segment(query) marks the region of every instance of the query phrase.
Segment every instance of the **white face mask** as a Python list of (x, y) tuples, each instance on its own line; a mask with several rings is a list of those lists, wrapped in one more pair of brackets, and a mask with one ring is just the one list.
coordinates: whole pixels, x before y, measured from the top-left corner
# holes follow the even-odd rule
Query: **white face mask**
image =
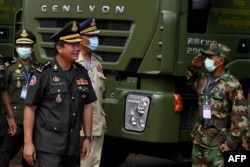
[(208, 58), (206, 58), (204, 62), (205, 63), (205, 67), (208, 72), (213, 72), (215, 70), (216, 66), (214, 64), (214, 60), (212, 60)]
[(17, 50), (18, 56), (22, 58), (22, 59), (26, 59), (30, 57), (32, 52), (31, 48), (27, 47), (18, 47)]
[(99, 44), (99, 40), (97, 36), (96, 36), (89, 38), (90, 43), (87, 47), (91, 49), (92, 51), (96, 50)]

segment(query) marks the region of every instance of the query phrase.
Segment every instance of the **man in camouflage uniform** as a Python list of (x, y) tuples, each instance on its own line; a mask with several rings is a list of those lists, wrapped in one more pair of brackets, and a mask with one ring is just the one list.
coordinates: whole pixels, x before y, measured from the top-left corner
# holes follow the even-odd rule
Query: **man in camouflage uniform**
[(247, 97), (248, 107), (248, 118), (249, 116), (248, 122), (248, 126), (245, 133), (243, 137), (243, 142), (242, 146), (247, 150), (250, 151), (250, 90), (249, 88), (248, 99)]
[[(224, 45), (218, 44), (212, 44), (208, 50), (202, 52), (193, 59), (191, 64), (188, 68), (187, 75), (187, 84), (197, 91), (198, 95), (199, 115), (198, 121), (195, 125), (191, 135), (193, 139), (192, 162), (193, 167), (203, 166), (222, 167), (224, 163), (223, 152), (236, 149), (239, 145), (244, 131), (247, 125), (247, 104), (243, 94), (242, 88), (238, 80), (233, 76), (230, 73), (225, 67), (231, 49)], [(205, 64), (208, 73), (199, 73), (199, 69)]]

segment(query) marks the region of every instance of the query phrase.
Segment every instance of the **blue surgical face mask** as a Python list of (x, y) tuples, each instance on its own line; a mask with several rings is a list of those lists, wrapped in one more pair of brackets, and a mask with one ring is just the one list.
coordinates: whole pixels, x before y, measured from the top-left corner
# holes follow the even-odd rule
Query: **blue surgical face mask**
[(216, 66), (214, 64), (214, 60), (212, 60), (208, 58), (206, 58), (204, 62), (205, 63), (205, 67), (208, 72), (213, 72), (215, 70)]
[(90, 43), (87, 47), (93, 51), (96, 50), (99, 45), (99, 40), (97, 36), (95, 36), (90, 38), (89, 39)]
[(17, 50), (18, 56), (22, 58), (22, 59), (26, 59), (30, 57), (32, 52), (31, 48), (25, 47), (18, 47)]

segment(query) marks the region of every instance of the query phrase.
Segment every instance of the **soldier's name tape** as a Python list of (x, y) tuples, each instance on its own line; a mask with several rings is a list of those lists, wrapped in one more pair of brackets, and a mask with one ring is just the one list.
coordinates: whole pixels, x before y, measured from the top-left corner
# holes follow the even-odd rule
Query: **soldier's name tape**
[(224, 152), (224, 167), (249, 167), (250, 163), (250, 151), (228, 151)]

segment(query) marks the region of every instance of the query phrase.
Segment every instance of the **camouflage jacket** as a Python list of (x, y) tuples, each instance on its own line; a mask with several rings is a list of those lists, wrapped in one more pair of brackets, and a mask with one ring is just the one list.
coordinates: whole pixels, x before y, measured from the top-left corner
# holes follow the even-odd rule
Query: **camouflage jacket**
[[(198, 94), (199, 116), (201, 118), (203, 118), (203, 107), (206, 101), (211, 107), (211, 119), (217, 121), (228, 122), (228, 127), (219, 127), (215, 125), (209, 126), (203, 126), (199, 120), (192, 131), (193, 142), (207, 148), (218, 148), (221, 144), (226, 143), (231, 149), (235, 149), (240, 143), (242, 139), (243, 134), (246, 129), (247, 125), (247, 103), (243, 93), (242, 87), (238, 80), (227, 71), (227, 72), (217, 79), (212, 77), (211, 73), (200, 73), (198, 68), (191, 66), (189, 66), (187, 73), (187, 84), (193, 88)], [(210, 91), (209, 89), (210, 85), (212, 87)]]
[(247, 142), (248, 146), (247, 145), (247, 150), (250, 150), (250, 89), (249, 89), (247, 101), (248, 103), (248, 115), (249, 113), (248, 118), (249, 118), (248, 121), (248, 125), (246, 133), (243, 138), (243, 141), (246, 142)]

